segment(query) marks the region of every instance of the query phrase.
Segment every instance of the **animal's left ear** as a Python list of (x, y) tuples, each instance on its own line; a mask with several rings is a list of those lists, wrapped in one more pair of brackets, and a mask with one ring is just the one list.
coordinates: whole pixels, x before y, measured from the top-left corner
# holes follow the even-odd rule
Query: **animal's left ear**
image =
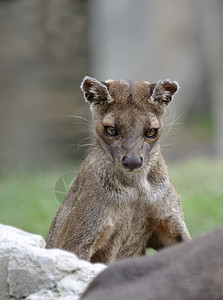
[(164, 81), (160, 81), (157, 83), (151, 84), (150, 87), (151, 97), (150, 95), (150, 100), (155, 102), (159, 105), (162, 106), (166, 105), (170, 103), (172, 99), (174, 94), (177, 92), (179, 88), (179, 84), (175, 81), (166, 80)]

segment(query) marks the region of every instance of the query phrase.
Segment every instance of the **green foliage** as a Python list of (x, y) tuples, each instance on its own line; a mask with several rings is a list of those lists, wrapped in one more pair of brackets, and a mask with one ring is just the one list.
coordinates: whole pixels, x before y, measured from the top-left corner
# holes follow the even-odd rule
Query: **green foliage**
[[(48, 231), (52, 220), (61, 203), (61, 199), (55, 191), (55, 186), (57, 191), (61, 189), (62, 193), (61, 176), (65, 183), (66, 191), (68, 187), (66, 181), (70, 181), (71, 173), (61, 172), (55, 172), (23, 169), (19, 169), (12, 172), (5, 173), (0, 176), (0, 223), (12, 225), (31, 232), (40, 234), (46, 237)], [(203, 160), (191, 160), (186, 162), (169, 165), (169, 170), (170, 176), (182, 200), (186, 222), (190, 232), (193, 237), (206, 232), (218, 226), (222, 226), (223, 214), (223, 160), (201, 159)]]
[(60, 205), (60, 199), (57, 198), (55, 194), (55, 184), (60, 177), (60, 173), (54, 172), (49, 172), (37, 170), (22, 170), (20, 169), (0, 176), (0, 223), (7, 224), (18, 227), (29, 232), (38, 233), (46, 237), (52, 220), (56, 213)]
[(169, 166), (169, 172), (173, 182), (179, 194), (180, 194), (183, 205), (186, 222), (190, 232), (193, 237), (206, 232), (223, 224), (223, 172), (222, 173), (223, 165), (223, 159), (202, 159), (198, 160), (192, 160), (180, 164)]

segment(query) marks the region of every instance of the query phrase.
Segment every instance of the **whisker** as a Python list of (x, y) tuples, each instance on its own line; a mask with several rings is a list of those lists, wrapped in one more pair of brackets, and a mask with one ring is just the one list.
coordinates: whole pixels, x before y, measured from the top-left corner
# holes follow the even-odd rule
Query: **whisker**
[[(173, 119), (169, 124), (174, 123), (184, 114), (184, 112), (182, 113), (175, 119), (175, 114), (176, 116), (175, 112), (174, 115)], [(167, 125), (168, 125), (168, 124), (167, 124)]]
[(76, 146), (80, 148), (80, 147), (89, 146), (93, 146), (93, 144), (85, 144), (81, 145), (73, 143), (69, 143), (68, 145), (72, 146)]
[[(176, 125), (184, 125), (186, 123), (176, 123), (174, 121), (173, 125), (175, 126)], [(168, 124), (163, 125), (166, 127), (171, 126), (172, 123), (168, 123)]]
[(79, 143), (80, 144), (84, 141), (88, 139), (92, 139), (92, 137), (86, 137), (82, 139)]
[(72, 123), (72, 125), (83, 125), (87, 126), (92, 127), (92, 124), (84, 123)]
[(92, 122), (87, 119), (81, 116), (73, 115), (65, 115), (58, 118), (76, 118), (81, 119), (85, 121), (90, 124), (92, 124), (90, 123)]
[(179, 128), (172, 127), (171, 131), (172, 130), (181, 130), (183, 129)]
[(78, 147), (81, 148), (87, 146), (93, 146), (93, 144), (89, 143), (85, 143), (87, 144), (83, 144)]
[(88, 154), (89, 151), (94, 150), (102, 150), (99, 148), (95, 147), (91, 147), (85, 151), (85, 154)]
[(88, 140), (92, 140), (92, 137), (86, 137), (82, 139), (78, 144), (77, 151), (79, 151), (79, 149), (84, 145), (80, 144), (84, 141)]
[(181, 114), (176, 118), (175, 119), (175, 115), (174, 113), (173, 119), (170, 123), (166, 124), (165, 123), (165, 127), (169, 127), (168, 131), (166, 133), (163, 138), (164, 140), (166, 136), (168, 136), (171, 130), (176, 123), (177, 125), (176, 121), (183, 115), (183, 113)]
[(88, 137), (86, 137), (81, 140), (81, 142), (84, 140), (88, 139), (92, 139), (92, 137), (90, 136)]

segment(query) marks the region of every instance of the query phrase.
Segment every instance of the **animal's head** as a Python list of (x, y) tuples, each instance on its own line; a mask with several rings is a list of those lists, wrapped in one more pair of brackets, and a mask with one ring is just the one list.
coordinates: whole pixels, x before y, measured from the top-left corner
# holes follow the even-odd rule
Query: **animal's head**
[(166, 107), (171, 101), (173, 96), (177, 91), (179, 87), (176, 82), (167, 80), (151, 84), (148, 82), (121, 80), (109, 80), (102, 82), (90, 77), (85, 77), (80, 87), (84, 93), (85, 100), (91, 105), (94, 121), (94, 126), (95, 134), (101, 145), (110, 155), (117, 167), (124, 169), (128, 171), (138, 170), (144, 166), (149, 161), (151, 152), (160, 137), (163, 125), (163, 115)]

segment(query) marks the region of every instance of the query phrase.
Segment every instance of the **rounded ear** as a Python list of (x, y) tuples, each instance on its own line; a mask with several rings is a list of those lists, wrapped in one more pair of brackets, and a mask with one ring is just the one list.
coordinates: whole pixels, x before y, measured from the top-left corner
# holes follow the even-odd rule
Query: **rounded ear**
[(166, 80), (164, 81), (159, 81), (158, 83), (150, 84), (150, 89), (151, 93), (150, 100), (156, 102), (157, 102), (158, 105), (163, 106), (168, 104), (172, 101), (173, 95), (177, 92), (179, 88), (179, 84), (175, 81)]
[(95, 79), (88, 76), (85, 76), (82, 82), (80, 87), (81, 89), (84, 93), (84, 97), (87, 102), (91, 104), (101, 104), (105, 102), (109, 103), (113, 101), (105, 84)]

